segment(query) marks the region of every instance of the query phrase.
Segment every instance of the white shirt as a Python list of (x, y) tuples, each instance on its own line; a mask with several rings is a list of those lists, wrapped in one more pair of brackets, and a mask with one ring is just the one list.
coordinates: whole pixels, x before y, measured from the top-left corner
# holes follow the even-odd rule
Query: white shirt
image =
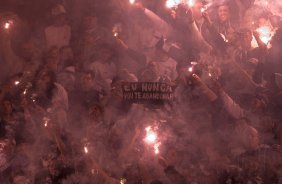
[(115, 64), (111, 62), (96, 61), (90, 65), (90, 69), (94, 72), (95, 76), (95, 79), (98, 85), (100, 85), (105, 91), (109, 91), (111, 87), (112, 80), (117, 74), (117, 68)]
[(47, 48), (49, 48), (53, 46), (56, 46), (60, 48), (64, 46), (68, 46), (70, 41), (71, 35), (71, 30), (70, 26), (66, 25), (58, 27), (54, 26), (50, 26), (45, 29), (45, 34), (46, 44)]
[(111, 62), (96, 61), (97, 62), (92, 63), (90, 67), (93, 72), (94, 70), (95, 76), (95, 77), (99, 77), (101, 79), (105, 80), (109, 79), (113, 79), (116, 75), (117, 73), (117, 69), (115, 64)]

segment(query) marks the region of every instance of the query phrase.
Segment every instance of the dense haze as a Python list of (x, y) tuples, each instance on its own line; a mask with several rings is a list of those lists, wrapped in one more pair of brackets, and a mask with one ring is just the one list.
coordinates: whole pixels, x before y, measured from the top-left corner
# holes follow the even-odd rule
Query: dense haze
[(277, 0), (95, 0), (0, 0), (0, 184), (176, 184), (282, 184), (282, 48), (282, 2)]

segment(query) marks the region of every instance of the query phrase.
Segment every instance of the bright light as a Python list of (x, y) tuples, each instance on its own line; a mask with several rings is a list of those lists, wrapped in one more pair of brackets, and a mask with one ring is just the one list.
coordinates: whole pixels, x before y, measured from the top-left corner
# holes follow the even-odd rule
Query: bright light
[(14, 21), (10, 20), (6, 22), (5, 23), (3, 26), (5, 29), (10, 29), (10, 28), (13, 23), (13, 22)]
[(154, 143), (156, 141), (157, 137), (155, 133), (151, 132), (147, 134), (149, 135), (146, 136), (146, 142), (149, 143)]
[(134, 4), (135, 2), (135, 0), (129, 0), (130, 5), (131, 4)]
[(269, 40), (270, 41), (272, 37), (271, 29), (269, 27), (265, 26), (263, 27), (261, 27), (256, 30), (260, 35), (261, 40), (266, 44), (268, 44)]
[(154, 144), (156, 142), (157, 138), (157, 134), (153, 131), (151, 127), (150, 126), (145, 129), (146, 130), (146, 134), (145, 141), (149, 144)]
[(155, 132), (154, 131), (151, 126), (149, 126), (145, 129), (146, 131), (146, 136), (144, 140), (145, 142), (151, 146), (152, 146), (153, 150), (154, 148), (154, 153), (157, 154), (159, 154), (160, 150), (159, 152), (159, 147), (161, 144), (158, 139), (157, 133)]
[(114, 37), (117, 37), (118, 35), (118, 33), (114, 33)]
[(187, 3), (189, 7), (193, 7), (195, 4), (194, 0), (188, 0)]
[(6, 22), (8, 23), (5, 23), (4, 27), (5, 29), (9, 29), (10, 27), (10, 23)]
[[(261, 40), (264, 44), (268, 45), (268, 49), (269, 48), (272, 46), (268, 43), (270, 42), (272, 38), (275, 33), (275, 31), (273, 31), (270, 27), (266, 26), (262, 26), (264, 27), (261, 27), (255, 30), (259, 33), (259, 36)], [(253, 35), (252, 46), (254, 48), (258, 47), (258, 45)]]
[(126, 183), (126, 179), (125, 178), (121, 178), (120, 180), (120, 184), (125, 184)]
[(16, 86), (20, 84), (20, 82), (19, 81), (15, 81), (14, 84), (15, 86), (16, 84)]
[(189, 72), (193, 72), (193, 67), (189, 67), (188, 70)]
[(228, 40), (224, 34), (220, 33), (221, 36), (225, 42), (228, 42)]
[(154, 143), (154, 150), (155, 154), (159, 154), (159, 149), (160, 143), (156, 143), (155, 145)]
[(166, 7), (169, 8), (173, 8), (178, 6), (181, 2), (181, 0), (167, 0), (166, 3)]
[(48, 117), (43, 117), (43, 122), (45, 127), (47, 127), (50, 120)]
[(210, 76), (208, 77), (212, 77), (212, 74), (211, 73), (207, 74)]
[(85, 145), (84, 147), (84, 151), (87, 155), (88, 151), (88, 149)]

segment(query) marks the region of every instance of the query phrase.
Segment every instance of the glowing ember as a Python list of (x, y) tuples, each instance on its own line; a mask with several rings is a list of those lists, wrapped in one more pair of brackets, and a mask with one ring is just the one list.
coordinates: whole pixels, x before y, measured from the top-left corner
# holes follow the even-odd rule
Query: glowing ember
[(126, 183), (126, 179), (125, 178), (121, 178), (120, 180), (120, 184), (125, 184)]
[(4, 27), (5, 29), (9, 29), (10, 27), (10, 23), (6, 22), (8, 23), (5, 23)]
[[(271, 45), (269, 44), (272, 38), (275, 33), (275, 31), (273, 31), (270, 27), (266, 26), (262, 26), (264, 27), (261, 27), (255, 30), (259, 33), (259, 36), (261, 40), (264, 44), (268, 45), (268, 47), (271, 47)], [(253, 35), (252, 46), (254, 48), (258, 47), (258, 45)]]
[(84, 147), (84, 151), (87, 155), (88, 151), (88, 149), (85, 145)]
[(10, 20), (6, 22), (3, 26), (5, 29), (10, 29), (13, 23), (13, 22), (14, 21)]
[(189, 72), (193, 72), (193, 67), (189, 67), (188, 70)]
[(155, 145), (154, 143), (154, 150), (155, 154), (159, 154), (159, 149), (160, 143), (156, 143)]
[(173, 8), (178, 6), (181, 2), (181, 0), (167, 0), (166, 3), (166, 7), (169, 8)]
[(43, 120), (44, 126), (47, 127), (48, 125), (48, 121), (49, 123), (50, 119), (46, 117), (44, 117)]
[(228, 40), (225, 36), (224, 34), (220, 33), (221, 36), (225, 42), (228, 42)]
[(16, 86), (20, 84), (20, 82), (19, 81), (15, 81), (14, 84), (15, 86), (16, 84)]
[(129, 0), (130, 5), (131, 4), (134, 4), (135, 2), (135, 0)]
[(147, 144), (152, 145), (155, 154), (159, 154), (160, 150), (159, 152), (159, 146), (162, 144), (158, 141), (158, 137), (156, 132), (154, 132), (151, 126), (148, 127), (144, 130), (146, 130), (146, 134), (145, 141)]
[(201, 13), (205, 12), (207, 10), (205, 8), (201, 8)]

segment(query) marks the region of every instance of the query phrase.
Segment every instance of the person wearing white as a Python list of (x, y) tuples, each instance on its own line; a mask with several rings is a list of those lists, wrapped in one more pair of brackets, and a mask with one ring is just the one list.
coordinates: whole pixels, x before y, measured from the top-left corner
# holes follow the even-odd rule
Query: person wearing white
[(60, 48), (64, 46), (68, 46), (70, 42), (71, 34), (71, 28), (66, 22), (66, 18), (65, 16), (66, 12), (65, 8), (61, 5), (56, 5), (52, 10), (52, 15), (54, 19), (54, 23), (46, 28), (44, 29), (46, 45), (47, 49), (49, 49), (54, 46)]

